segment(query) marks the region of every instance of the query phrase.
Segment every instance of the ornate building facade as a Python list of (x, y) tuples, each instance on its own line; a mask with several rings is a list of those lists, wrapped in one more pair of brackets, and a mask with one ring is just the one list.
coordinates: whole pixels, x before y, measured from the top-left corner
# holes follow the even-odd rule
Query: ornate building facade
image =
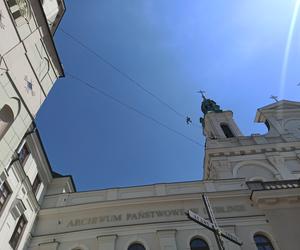
[(65, 6), (63, 0), (0, 0), (0, 249), (26, 249), (27, 241), (35, 221), (47, 186), (52, 180), (52, 173), (34, 124), (34, 119), (40, 107), (57, 79), (64, 76), (63, 69), (53, 41), (53, 36), (65, 11)]
[(260, 250), (299, 250), (300, 236), (298, 227), (300, 221), (300, 102), (280, 101), (257, 110), (255, 121), (265, 123), (269, 132), (264, 135), (254, 134), (250, 136), (244, 136), (233, 119), (233, 112), (222, 110), (214, 101), (204, 97), (201, 108), (204, 115), (201, 120), (206, 141), (203, 166), (204, 176), (202, 181), (173, 183), (82, 192), (77, 193), (71, 176), (62, 176), (52, 171), (34, 121), (37, 112), (57, 79), (64, 75), (62, 67), (53, 42), (53, 35), (65, 11), (64, 0), (0, 0), (0, 211), (0, 250), (24, 249), (35, 250), (198, 250), (217, 249), (214, 234), (187, 218), (186, 211), (190, 209), (207, 218), (201, 196), (202, 192), (208, 196), (220, 227), (240, 238), (244, 244), (240, 247), (224, 239), (225, 249)]
[(1, 0), (0, 5), (0, 108), (0, 172), (7, 168), (15, 151), (21, 142), (23, 137), (36, 116), (37, 112), (57, 79), (64, 76), (63, 70), (53, 40), (53, 35), (64, 13), (65, 9), (63, 0), (46, 0), (42, 1), (38, 0)]
[(255, 121), (265, 123), (269, 131), (264, 135), (255, 134), (244, 137), (233, 119), (233, 112), (224, 111), (211, 100), (204, 98), (202, 105), (204, 116), (201, 120), (206, 138), (204, 169), (204, 179), (200, 181), (163, 184), (82, 192), (75, 192), (70, 177), (53, 178), (47, 187), (35, 225), (27, 237), (28, 249), (34, 250), (199, 250), (218, 249), (214, 236), (211, 232), (187, 218), (185, 212), (190, 209), (196, 212), (205, 218), (207, 217), (201, 197), (202, 192), (206, 194), (211, 201), (216, 218), (221, 228), (235, 235), (244, 243), (241, 247), (224, 239), (225, 249), (259, 250), (264, 249), (273, 250), (299, 250), (300, 234), (298, 228), (300, 218), (300, 102), (282, 101), (258, 109)]

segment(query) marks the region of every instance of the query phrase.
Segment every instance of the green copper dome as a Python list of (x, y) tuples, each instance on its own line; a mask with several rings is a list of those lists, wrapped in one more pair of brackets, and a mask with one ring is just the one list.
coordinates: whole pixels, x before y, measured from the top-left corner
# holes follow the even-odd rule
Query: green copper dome
[(217, 112), (215, 113), (223, 112), (223, 110), (221, 110), (219, 105), (216, 104), (216, 102), (210, 99), (207, 99), (202, 93), (203, 100), (201, 105), (201, 109), (205, 116), (208, 112)]

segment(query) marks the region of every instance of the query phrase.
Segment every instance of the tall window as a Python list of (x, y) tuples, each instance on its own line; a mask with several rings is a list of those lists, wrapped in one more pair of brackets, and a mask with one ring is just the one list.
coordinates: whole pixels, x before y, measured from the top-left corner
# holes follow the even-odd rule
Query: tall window
[(22, 166), (24, 165), (30, 154), (29, 148), (28, 147), (26, 143), (25, 143), (19, 153), (19, 159)]
[(6, 181), (1, 184), (3, 185), (0, 185), (0, 212), (1, 212), (9, 198), (10, 194), (12, 193), (10, 188)]
[(37, 194), (38, 189), (41, 183), (41, 180), (39, 175), (38, 173), (32, 185), (32, 190), (34, 194)]
[(222, 130), (223, 130), (224, 135), (228, 138), (230, 138), (234, 137), (234, 135), (230, 128), (227, 124), (222, 124), (220, 125)]
[(135, 244), (131, 244), (128, 248), (128, 250), (145, 250), (145, 248), (142, 244), (138, 243), (133, 243)]
[(1, 140), (9, 128), (12, 124), (14, 120), (14, 115), (12, 110), (8, 105), (4, 105), (0, 111), (0, 140)]
[(9, 242), (10, 245), (14, 250), (17, 249), (19, 243), (21, 239), (26, 226), (27, 222), (25, 215), (23, 213), (19, 219), (16, 226), (11, 238)]
[(259, 234), (257, 234), (254, 236), (254, 240), (258, 250), (274, 250), (274, 249), (269, 239), (263, 235)]
[(266, 128), (267, 126), (268, 132), (270, 129), (270, 125), (267, 119), (265, 122)]
[(29, 3), (27, 0), (7, 0), (8, 5), (10, 9), (10, 11), (15, 21), (17, 26), (21, 25), (29, 21), (31, 17), (31, 11)]
[(209, 250), (209, 247), (207, 243), (203, 239), (199, 238), (195, 238), (191, 240), (190, 243), (190, 249), (193, 250)]

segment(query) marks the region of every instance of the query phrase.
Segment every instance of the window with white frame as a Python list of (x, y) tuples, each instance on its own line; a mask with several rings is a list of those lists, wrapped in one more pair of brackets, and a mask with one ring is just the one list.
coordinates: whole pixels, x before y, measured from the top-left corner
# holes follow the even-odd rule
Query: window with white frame
[(7, 3), (10, 9), (11, 14), (17, 26), (19, 26), (29, 21), (31, 17), (31, 12), (30, 5), (28, 1), (29, 0), (7, 0)]
[(254, 235), (254, 239), (257, 249), (260, 250), (274, 250), (273, 246), (270, 240), (265, 236), (261, 234), (256, 234)]
[(8, 181), (4, 181), (1, 185), (0, 183), (0, 214), (1, 212), (4, 208), (12, 192), (7, 182)]
[(36, 195), (41, 184), (41, 180), (39, 174), (37, 174), (32, 185), (32, 190), (35, 195)]
[(14, 231), (10, 239), (9, 243), (12, 248), (12, 249), (16, 250), (20, 242), (26, 226), (27, 222), (27, 220), (24, 214), (22, 214), (19, 219), (16, 226)]

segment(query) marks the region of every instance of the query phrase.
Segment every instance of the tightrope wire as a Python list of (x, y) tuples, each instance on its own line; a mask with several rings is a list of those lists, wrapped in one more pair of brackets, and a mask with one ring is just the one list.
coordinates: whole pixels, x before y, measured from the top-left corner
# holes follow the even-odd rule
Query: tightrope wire
[(68, 72), (66, 72), (66, 75), (81, 83), (97, 92), (98, 93), (110, 99), (128, 109), (146, 118), (172, 132), (199, 146), (204, 146), (195, 140), (172, 128), (161, 122), (155, 118), (141, 111), (134, 107), (123, 102), (117, 98), (97, 87), (92, 83), (82, 79), (75, 75)]
[(185, 118), (186, 116), (177, 110), (165, 101), (163, 100), (155, 94), (144, 87), (141, 83), (134, 79), (128, 74), (103, 57), (99, 53), (92, 49), (84, 43), (77, 38), (61, 28), (59, 28), (60, 31), (75, 42), (88, 51), (103, 62), (112, 68), (120, 74), (125, 78), (145, 92), (154, 98), (160, 103), (176, 114), (178, 116), (182, 118)]

